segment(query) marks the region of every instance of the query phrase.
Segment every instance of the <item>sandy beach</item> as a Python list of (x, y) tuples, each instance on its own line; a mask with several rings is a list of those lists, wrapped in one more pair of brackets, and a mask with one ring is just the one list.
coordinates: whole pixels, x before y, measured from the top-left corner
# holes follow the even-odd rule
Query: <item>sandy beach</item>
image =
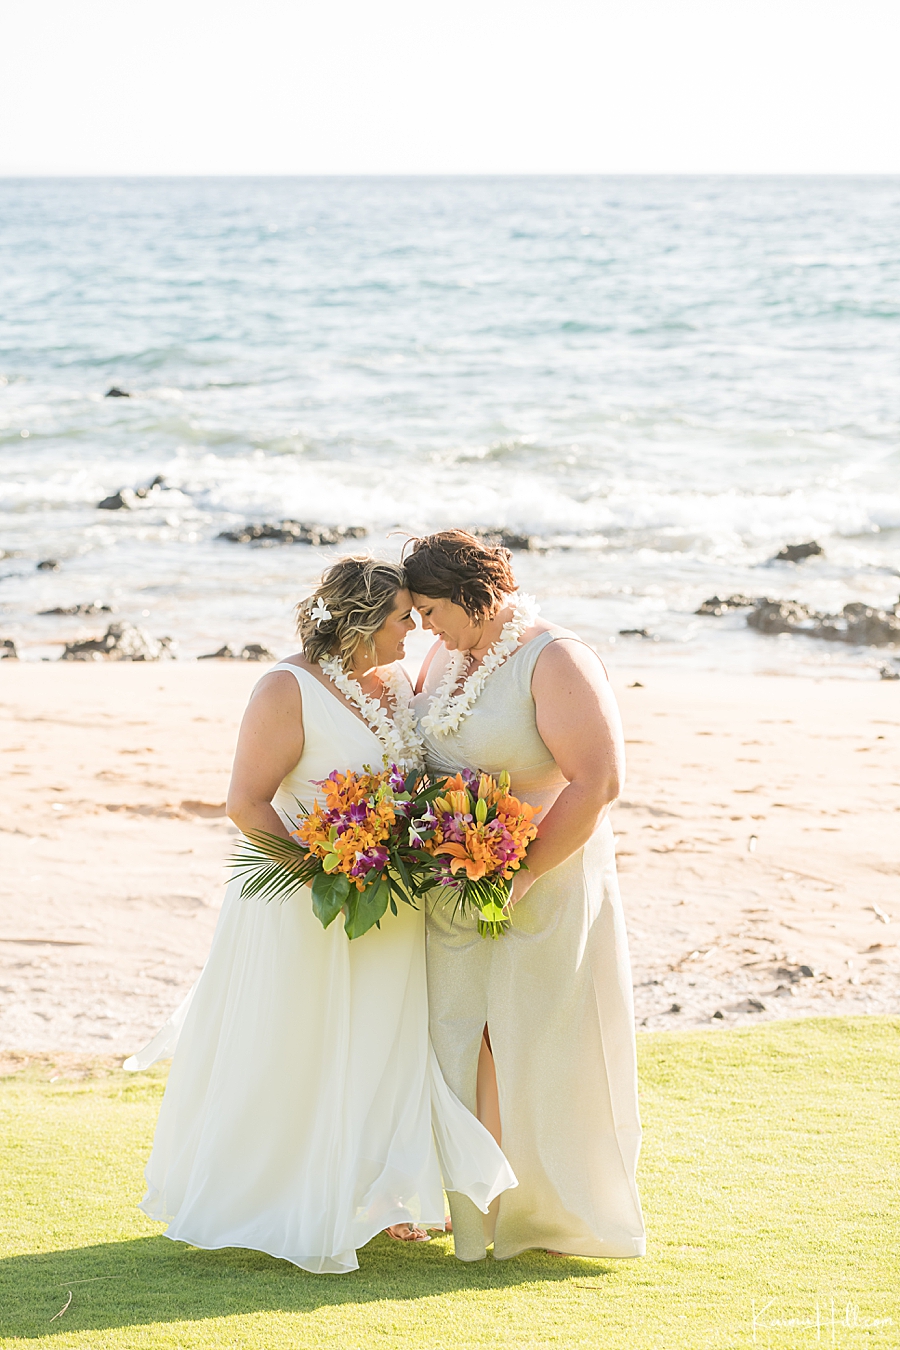
[[(629, 754), (629, 781), (614, 811), (621, 880), (630, 935), (638, 1028), (731, 1026), (763, 1019), (829, 1013), (900, 1013), (900, 827), (900, 685), (854, 680), (618, 670), (612, 675), (624, 716)], [(235, 833), (223, 810), (237, 725), (260, 666), (226, 662), (94, 665), (4, 662), (0, 669), (0, 841), (0, 1052), (8, 1070), (33, 1054), (126, 1055), (145, 1043), (174, 1008), (202, 968), (223, 891), (224, 861)]]

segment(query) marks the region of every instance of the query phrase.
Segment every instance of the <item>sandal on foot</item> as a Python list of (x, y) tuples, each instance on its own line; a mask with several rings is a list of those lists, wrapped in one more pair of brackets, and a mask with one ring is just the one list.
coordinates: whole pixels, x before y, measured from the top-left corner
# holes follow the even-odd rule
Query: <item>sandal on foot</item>
[[(393, 1240), (404, 1242), (426, 1242), (431, 1240), (430, 1235), (417, 1225), (409, 1224), (398, 1224), (383, 1230)], [(391, 1228), (406, 1229), (405, 1233), (395, 1232)]]

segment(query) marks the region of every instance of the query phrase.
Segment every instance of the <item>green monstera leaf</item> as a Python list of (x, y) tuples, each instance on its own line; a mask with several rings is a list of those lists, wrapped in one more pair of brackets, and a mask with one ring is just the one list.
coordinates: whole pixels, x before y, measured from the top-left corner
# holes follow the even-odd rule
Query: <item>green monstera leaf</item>
[(387, 910), (391, 894), (389, 882), (380, 877), (361, 892), (353, 890), (349, 898), (346, 908), (345, 930), (349, 939), (354, 939), (363, 935), (381, 919)]
[(334, 874), (320, 873), (314, 879), (311, 886), (313, 912), (326, 929), (340, 913), (346, 902), (351, 888), (347, 876), (342, 873)]

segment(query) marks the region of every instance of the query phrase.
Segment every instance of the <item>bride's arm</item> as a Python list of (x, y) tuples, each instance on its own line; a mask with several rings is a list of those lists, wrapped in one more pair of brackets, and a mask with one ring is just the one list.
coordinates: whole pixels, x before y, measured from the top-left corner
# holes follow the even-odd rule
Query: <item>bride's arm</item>
[(271, 803), (283, 778), (295, 767), (302, 753), (304, 742), (301, 693), (296, 678), (287, 671), (276, 671), (263, 680), (251, 697), (240, 728), (226, 806), (227, 815), (245, 835), (258, 831), (290, 838), (289, 833)]
[(587, 842), (624, 785), (624, 739), (616, 702), (600, 659), (585, 643), (560, 638), (547, 646), (538, 659), (532, 681), (538, 731), (568, 783), (543, 819), (539, 819), (539, 833), (528, 853), (528, 871), (516, 874), (512, 902), (519, 900), (538, 877), (560, 864)]

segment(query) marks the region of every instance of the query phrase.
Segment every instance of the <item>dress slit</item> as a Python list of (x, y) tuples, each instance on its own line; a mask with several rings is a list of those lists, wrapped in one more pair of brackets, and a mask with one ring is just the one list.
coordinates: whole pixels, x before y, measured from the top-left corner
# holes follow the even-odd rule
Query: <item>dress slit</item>
[(476, 1116), (490, 1133), (499, 1146), (502, 1135), (502, 1124), (499, 1105), (499, 1093), (494, 1059), (487, 1025), (485, 1025), (478, 1057), (476, 1096)]

